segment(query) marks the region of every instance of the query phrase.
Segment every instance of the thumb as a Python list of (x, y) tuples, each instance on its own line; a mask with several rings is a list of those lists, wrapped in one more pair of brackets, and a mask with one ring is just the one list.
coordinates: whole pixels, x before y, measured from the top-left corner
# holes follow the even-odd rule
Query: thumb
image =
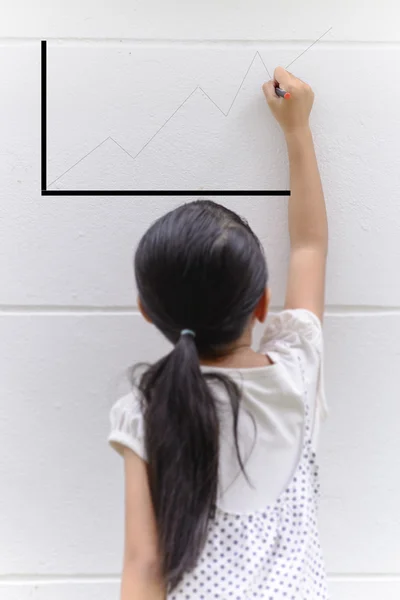
[(264, 83), (262, 87), (263, 90), (268, 104), (274, 103), (275, 102), (279, 102), (279, 98), (277, 96), (275, 92), (275, 82), (272, 80), (269, 81)]

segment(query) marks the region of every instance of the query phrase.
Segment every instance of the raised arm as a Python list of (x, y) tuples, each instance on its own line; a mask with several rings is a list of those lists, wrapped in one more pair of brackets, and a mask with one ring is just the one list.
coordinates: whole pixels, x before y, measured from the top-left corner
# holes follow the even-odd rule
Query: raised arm
[[(309, 117), (315, 96), (309, 85), (294, 76), (281, 67), (277, 67), (274, 74), (275, 80), (264, 84), (263, 89), (272, 112), (283, 130), (287, 144), (290, 167), (290, 180), (291, 194), (288, 204), (289, 233), (291, 246), (285, 308), (305, 308), (316, 314), (322, 322), (324, 310), (326, 260), (328, 245), (328, 229), (325, 202), (316, 158), (311, 130), (309, 124)], [(279, 88), (291, 93), (290, 100), (276, 96), (275, 89), (279, 82)]]

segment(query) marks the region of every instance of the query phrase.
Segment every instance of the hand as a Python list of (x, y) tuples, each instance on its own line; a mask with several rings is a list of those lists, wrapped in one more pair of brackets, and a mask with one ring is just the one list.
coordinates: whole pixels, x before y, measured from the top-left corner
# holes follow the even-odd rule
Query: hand
[[(262, 88), (272, 113), (280, 125), (285, 134), (295, 131), (305, 129), (309, 127), (309, 117), (312, 107), (314, 99), (314, 93), (309, 85), (280, 66), (275, 69), (274, 74), (275, 80), (271, 80), (263, 84)], [(285, 99), (278, 96), (275, 91), (276, 86), (292, 94), (289, 99)]]

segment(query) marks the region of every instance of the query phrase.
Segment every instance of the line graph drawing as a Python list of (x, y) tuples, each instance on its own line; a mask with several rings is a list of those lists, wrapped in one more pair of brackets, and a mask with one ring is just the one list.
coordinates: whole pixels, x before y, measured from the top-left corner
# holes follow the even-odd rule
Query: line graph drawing
[[(270, 79), (273, 79), (259, 51), (257, 50), (246, 71), (229, 107), (226, 113), (201, 86), (196, 86), (193, 90), (140, 149), (136, 154), (132, 154), (125, 148), (113, 136), (108, 136), (73, 164), (56, 178), (47, 185), (47, 41), (42, 39), (41, 48), (42, 66), (41, 70), (42, 80), (41, 84), (42, 100), (42, 127), (41, 131), (42, 137), (42, 195), (198, 195), (202, 194), (211, 195), (269, 195), (286, 196), (290, 195), (290, 190), (184, 190), (58, 190), (48, 189), (94, 152), (110, 140), (134, 161), (151, 143), (172, 118), (176, 115), (195, 93), (199, 91), (219, 110), (224, 117), (228, 117), (254, 62), (258, 57)], [(331, 27), (312, 43), (286, 66), (286, 69), (307, 52), (333, 28)]]
[(323, 33), (320, 37), (311, 44), (300, 54), (292, 61), (285, 67), (287, 70), (289, 66), (290, 66), (296, 61), (309, 50), (323, 37), (330, 31), (332, 30), (332, 27), (330, 27), (327, 31)]

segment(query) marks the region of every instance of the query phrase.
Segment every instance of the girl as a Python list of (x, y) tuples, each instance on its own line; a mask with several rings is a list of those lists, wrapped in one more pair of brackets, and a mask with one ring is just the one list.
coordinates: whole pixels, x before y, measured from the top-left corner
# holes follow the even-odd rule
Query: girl
[[(271, 111), (283, 129), (289, 154), (291, 190), (288, 207), (291, 254), (284, 311), (269, 318), (258, 352), (251, 350), (253, 325), (266, 319), (270, 298), (267, 267), (261, 244), (243, 218), (211, 201), (195, 201), (179, 207), (156, 221), (141, 239), (134, 258), (139, 307), (145, 319), (154, 324), (173, 345), (172, 351), (146, 370), (130, 394), (119, 399), (111, 409), (109, 444), (124, 457), (126, 525), (121, 600), (254, 600), (308, 600), (328, 598), (317, 524), (318, 476), (315, 455), (319, 421), (325, 409), (322, 375), (322, 330), (327, 239), (327, 216), (309, 121), (314, 95), (310, 87), (279, 66), (272, 80), (262, 86)], [(289, 100), (277, 96), (275, 89), (278, 85), (292, 94)]]

